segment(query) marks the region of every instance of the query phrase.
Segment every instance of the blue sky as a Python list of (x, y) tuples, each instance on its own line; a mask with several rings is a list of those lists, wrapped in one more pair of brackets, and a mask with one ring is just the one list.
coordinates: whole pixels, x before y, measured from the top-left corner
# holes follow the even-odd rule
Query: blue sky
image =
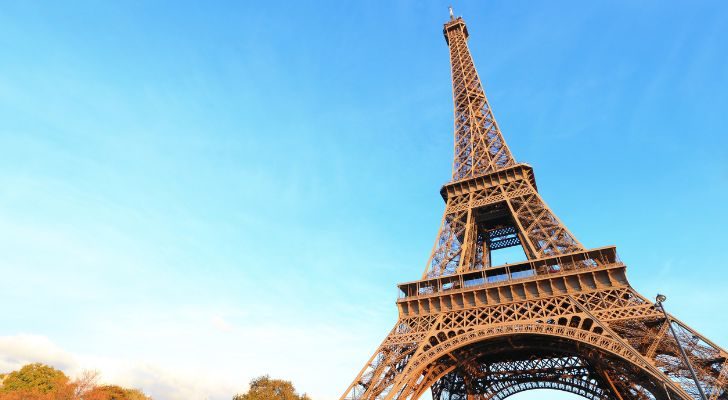
[[(255, 376), (266, 373), (288, 379), (318, 400), (336, 399), (396, 320), (396, 283), (421, 276), (444, 209), (438, 188), (450, 178), (452, 150), (452, 106), (447, 48), (440, 31), (447, 18), (447, 2), (215, 2), (70, 2), (9, 2), (0, 6), (0, 199), (0, 370), (37, 360), (54, 363), (70, 372), (97, 367), (107, 381), (141, 387), (160, 399), (227, 399)], [(728, 278), (725, 260), (728, 189), (728, 6), (724, 2), (650, 1), (629, 1), (459, 1), (452, 4), (469, 25), (471, 49), (498, 121), (516, 158), (534, 166), (541, 194), (586, 247), (617, 245), (632, 284), (647, 297), (664, 291), (670, 311), (724, 347), (728, 342), (723, 295)], [(521, 398), (567, 398), (552, 393)]]

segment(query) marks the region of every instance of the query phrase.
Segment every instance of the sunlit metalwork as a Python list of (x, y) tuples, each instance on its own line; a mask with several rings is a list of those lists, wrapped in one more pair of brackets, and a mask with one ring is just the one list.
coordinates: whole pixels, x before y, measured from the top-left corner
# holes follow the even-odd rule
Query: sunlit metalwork
[[(501, 133), (487, 99), (467, 45), (468, 31), (463, 19), (452, 16), (443, 29), (450, 50), (455, 120), (455, 146), (452, 181), (440, 190), (446, 205), (440, 230), (421, 280), (400, 284), (398, 322), (340, 399), (417, 399), (429, 388), (436, 400), (502, 399), (525, 390), (548, 388), (571, 392), (590, 399), (626, 399), (686, 400), (699, 398), (698, 381), (710, 400), (728, 400), (728, 353), (661, 309), (631, 288), (615, 247), (586, 249), (547, 206), (537, 189), (534, 173), (529, 165), (516, 162)], [(522, 245), (527, 261), (497, 266), (491, 263), (494, 250)], [(692, 380), (688, 365), (694, 366), (696, 381)], [(689, 363), (681, 362), (681, 346)], [(674, 335), (667, 334), (672, 319)]]

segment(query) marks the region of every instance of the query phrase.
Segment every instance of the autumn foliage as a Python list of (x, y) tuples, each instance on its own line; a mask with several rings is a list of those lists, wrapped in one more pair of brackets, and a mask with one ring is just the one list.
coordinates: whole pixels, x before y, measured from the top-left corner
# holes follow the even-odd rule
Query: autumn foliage
[(86, 371), (73, 381), (61, 371), (46, 365), (38, 363), (33, 363), (25, 366), (8, 374), (0, 374), (0, 400), (152, 400), (140, 390), (123, 388), (115, 385), (97, 385), (98, 373)]
[(297, 394), (294, 387), (291, 382), (277, 379), (272, 379), (267, 376), (261, 376), (250, 381), (250, 387), (247, 393), (235, 395), (232, 400), (311, 400), (306, 394), (300, 395)]

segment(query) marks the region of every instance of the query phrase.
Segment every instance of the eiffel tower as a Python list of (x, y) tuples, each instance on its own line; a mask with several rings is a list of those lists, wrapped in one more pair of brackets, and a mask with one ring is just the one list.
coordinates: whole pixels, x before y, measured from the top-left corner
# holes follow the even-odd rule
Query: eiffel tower
[[(446, 204), (440, 230), (421, 280), (399, 284), (398, 321), (340, 399), (418, 399), (430, 389), (434, 400), (502, 399), (525, 390), (547, 388), (570, 392), (589, 399), (632, 399), (683, 400), (703, 398), (728, 400), (728, 353), (632, 289), (626, 277), (626, 268), (613, 246), (586, 249), (546, 204), (539, 193), (532, 167), (516, 161), (505, 141), (487, 99), (467, 45), (468, 31), (462, 17), (455, 18), (452, 13), (442, 32), (449, 47), (454, 103), (454, 157), (452, 180), (439, 190)], [(520, 245), (528, 259), (522, 263), (491, 265), (492, 251)], [(697, 386), (679, 349), (681, 344), (696, 374)]]

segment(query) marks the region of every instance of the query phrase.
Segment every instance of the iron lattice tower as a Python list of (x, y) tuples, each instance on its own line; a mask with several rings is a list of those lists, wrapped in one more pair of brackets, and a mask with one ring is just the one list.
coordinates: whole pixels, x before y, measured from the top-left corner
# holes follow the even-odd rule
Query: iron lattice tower
[[(671, 322), (709, 399), (728, 399), (728, 353), (677, 319), (667, 319), (661, 310), (631, 287), (614, 246), (586, 249), (547, 206), (538, 192), (532, 167), (515, 161), (496, 122), (467, 45), (468, 31), (463, 19), (451, 17), (443, 29), (450, 50), (455, 120), (453, 179), (440, 190), (446, 205), (439, 233), (421, 280), (400, 284), (399, 320), (340, 399), (418, 399), (429, 387), (435, 400), (503, 399), (515, 393), (536, 388), (549, 388), (572, 392), (590, 399), (632, 399), (685, 400), (698, 398), (698, 391), (679, 352), (677, 340), (667, 332)], [(512, 246), (522, 246), (528, 261), (504, 265), (491, 265), (491, 251)]]

